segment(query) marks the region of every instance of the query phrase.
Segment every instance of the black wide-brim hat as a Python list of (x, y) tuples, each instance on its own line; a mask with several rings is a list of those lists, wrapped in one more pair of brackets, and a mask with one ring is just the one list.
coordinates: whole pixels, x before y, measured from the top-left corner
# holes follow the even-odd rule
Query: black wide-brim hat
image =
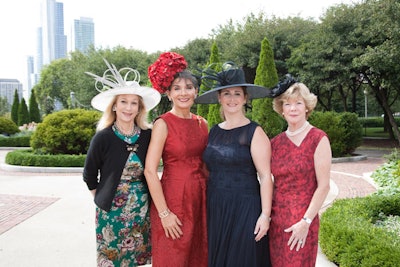
[(259, 98), (272, 97), (271, 90), (264, 87), (248, 83), (246, 83), (245, 78), (244, 71), (239, 68), (234, 68), (226, 70), (220, 72), (215, 75), (210, 74), (202, 77), (202, 83), (207, 85), (211, 80), (213, 83), (213, 85), (207, 87), (215, 87), (205, 92), (199, 96), (195, 99), (195, 103), (200, 104), (214, 104), (218, 103), (218, 91), (226, 88), (239, 87), (245, 87), (249, 100)]

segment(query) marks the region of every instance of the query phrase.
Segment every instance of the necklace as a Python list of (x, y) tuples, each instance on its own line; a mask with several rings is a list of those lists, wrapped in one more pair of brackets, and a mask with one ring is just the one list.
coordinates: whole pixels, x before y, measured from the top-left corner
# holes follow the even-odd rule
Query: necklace
[(124, 135), (126, 137), (131, 137), (137, 134), (138, 134), (138, 133), (140, 129), (135, 124), (133, 128), (130, 132), (126, 132), (125, 130), (122, 130), (122, 127), (118, 127), (118, 123), (116, 122), (114, 122), (114, 126), (120, 134)]
[(286, 135), (289, 136), (294, 136), (302, 132), (308, 127), (309, 123), (308, 121), (304, 121), (306, 122), (298, 129), (294, 131), (290, 131), (289, 128), (286, 130)]

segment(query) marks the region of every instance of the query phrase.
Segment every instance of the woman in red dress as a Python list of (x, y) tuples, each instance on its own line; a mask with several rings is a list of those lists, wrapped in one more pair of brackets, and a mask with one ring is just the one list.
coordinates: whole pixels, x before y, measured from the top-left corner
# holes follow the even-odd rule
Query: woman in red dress
[[(186, 70), (187, 64), (183, 56), (172, 52), (168, 52), (160, 55), (159, 59), (149, 67), (149, 77), (155, 89), (165, 94), (172, 103), (172, 109), (159, 117), (154, 123), (144, 171), (152, 198), (151, 214), (152, 256), (152, 267), (177, 267), (194, 266), (198, 267), (207, 266), (207, 239), (206, 216), (206, 182), (207, 174), (205, 166), (202, 160), (202, 155), (208, 141), (208, 127), (204, 119), (190, 112), (199, 88), (196, 78)], [(160, 180), (157, 170), (161, 159), (162, 159), (164, 169)]]
[(331, 162), (331, 150), (329, 140), (325, 132), (309, 124), (307, 120), (317, 103), (317, 97), (303, 84), (297, 82), (289, 76), (274, 89), (276, 96), (273, 101), (273, 109), (287, 121), (288, 129), (271, 140), (272, 153), (271, 168), (274, 179), (274, 186), (270, 230), (269, 228), (270, 244), (270, 254), (272, 266), (287, 267), (315, 267), (318, 248), (319, 217), (318, 213), (329, 191), (330, 170)]

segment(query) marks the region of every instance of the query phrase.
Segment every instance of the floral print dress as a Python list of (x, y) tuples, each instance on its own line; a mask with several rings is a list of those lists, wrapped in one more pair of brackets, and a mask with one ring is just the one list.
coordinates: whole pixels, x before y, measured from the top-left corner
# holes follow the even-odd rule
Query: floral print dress
[[(151, 263), (150, 223), (149, 210), (150, 195), (146, 184), (143, 179), (143, 167), (135, 152), (135, 145), (133, 145), (124, 169), (122, 173), (120, 182), (117, 188), (115, 196), (113, 200), (111, 210), (108, 212), (96, 207), (96, 229), (97, 251), (97, 258), (98, 266), (137, 266)], [(115, 127), (113, 127), (114, 133), (121, 139), (130, 144), (134, 144), (138, 138), (139, 134), (129, 137), (120, 134)]]

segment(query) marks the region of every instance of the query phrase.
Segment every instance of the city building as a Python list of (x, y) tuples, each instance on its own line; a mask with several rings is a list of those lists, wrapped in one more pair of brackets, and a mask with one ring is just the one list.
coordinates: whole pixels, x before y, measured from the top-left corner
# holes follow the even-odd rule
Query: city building
[(18, 96), (19, 96), (19, 100), (21, 100), (23, 96), (23, 85), (16, 79), (0, 79), (0, 97), (5, 98), (6, 98), (9, 105), (12, 105), (13, 103), (15, 90), (17, 90)]
[(74, 20), (73, 41), (74, 39), (74, 50), (76, 51), (80, 51), (83, 53), (87, 52), (88, 48), (92, 45), (94, 45), (94, 27), (93, 18), (81, 17), (78, 21), (78, 19)]

